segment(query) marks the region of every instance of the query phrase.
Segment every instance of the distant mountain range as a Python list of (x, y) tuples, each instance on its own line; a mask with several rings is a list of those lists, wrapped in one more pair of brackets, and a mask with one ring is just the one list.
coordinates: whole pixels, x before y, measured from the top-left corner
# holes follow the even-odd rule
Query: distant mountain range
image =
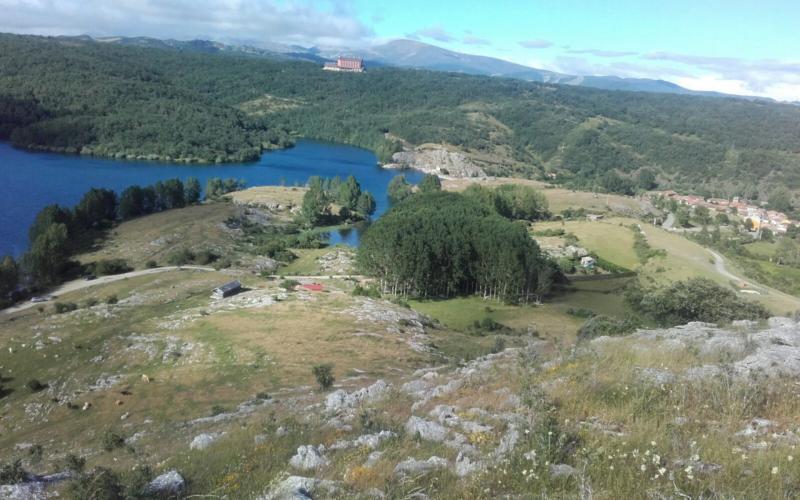
[(570, 75), (529, 67), (490, 57), (460, 53), (414, 40), (397, 40), (365, 49), (305, 47), (270, 43), (259, 43), (260, 47), (253, 45), (202, 40), (181, 41), (168, 39), (164, 40), (146, 37), (107, 37), (93, 38), (86, 35), (79, 37), (64, 37), (124, 45), (208, 53), (227, 53), (293, 60), (302, 60), (320, 63), (336, 59), (340, 54), (364, 58), (366, 66), (390, 66), (512, 78), (535, 82), (579, 86), (602, 89), (692, 95), (727, 96), (731, 95), (716, 92), (694, 91), (664, 80), (632, 78), (613, 76)]

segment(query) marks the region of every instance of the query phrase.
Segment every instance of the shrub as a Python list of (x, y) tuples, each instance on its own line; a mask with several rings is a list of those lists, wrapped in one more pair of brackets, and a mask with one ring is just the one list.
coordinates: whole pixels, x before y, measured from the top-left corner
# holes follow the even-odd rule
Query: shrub
[(286, 290), (291, 290), (300, 285), (300, 282), (290, 279), (286, 279), (281, 282), (280, 287), (285, 289)]
[(356, 285), (353, 290), (352, 293), (353, 296), (361, 296), (373, 298), (380, 298), (381, 296), (380, 292), (376, 288), (371, 286), (367, 287), (363, 287), (360, 285)]
[(333, 364), (319, 364), (321, 365), (316, 365), (311, 369), (314, 375), (317, 382), (322, 390), (328, 390), (333, 384), (335, 380), (332, 372), (333, 368)]
[(578, 339), (591, 339), (603, 336), (613, 336), (624, 335), (632, 332), (638, 326), (637, 322), (629, 318), (624, 320), (620, 320), (606, 316), (599, 315), (591, 318), (582, 325), (578, 332)]
[(626, 299), (636, 309), (650, 316), (664, 326), (671, 326), (696, 321), (715, 323), (728, 322), (740, 319), (758, 320), (769, 317), (769, 313), (763, 305), (740, 298), (733, 290), (725, 288), (706, 278), (693, 278), (673, 283), (664, 288), (647, 290), (632, 288), (626, 292)]
[(0, 484), (14, 484), (22, 482), (26, 479), (27, 475), (22, 466), (21, 460), (17, 460), (12, 462), (0, 464)]
[(38, 392), (46, 388), (46, 386), (36, 379), (31, 379), (26, 383), (26, 387), (32, 392)]
[(214, 262), (218, 260), (219, 256), (211, 251), (206, 249), (204, 249), (197, 252), (193, 260), (197, 264), (202, 265), (206, 265)]
[(116, 295), (114, 293), (106, 298), (106, 304), (112, 305), (118, 303), (118, 299)]
[(154, 260), (148, 260), (145, 266), (150, 269), (158, 267), (158, 263)]
[(86, 308), (90, 308), (96, 305), (97, 305), (98, 301), (96, 298), (88, 298), (84, 303), (84, 307)]
[(58, 314), (60, 314), (76, 310), (77, 308), (77, 304), (69, 302), (64, 303), (56, 302), (54, 305), (54, 311)]
[(123, 447), (125, 443), (125, 439), (120, 435), (112, 431), (107, 431), (103, 436), (102, 440), (103, 450), (110, 452), (118, 448)]
[(226, 408), (220, 405), (213, 405), (211, 409), (211, 414), (212, 416), (216, 416), (227, 412)]
[(86, 459), (83, 457), (70, 453), (65, 456), (64, 462), (64, 468), (68, 471), (75, 473), (82, 473), (85, 467), (86, 463)]
[(593, 317), (596, 315), (593, 311), (583, 308), (573, 309), (575, 308), (567, 308), (566, 313), (572, 316), (585, 319)]
[(183, 248), (175, 252), (174, 252), (167, 257), (167, 262), (174, 266), (186, 265), (194, 261), (195, 255), (192, 251), (186, 248)]
[(112, 275), (125, 273), (131, 271), (132, 269), (124, 259), (105, 259), (93, 263), (87, 266), (92, 273), (98, 275)]
[(506, 344), (504, 339), (501, 337), (497, 337), (495, 340), (494, 344), (492, 347), (491, 352), (496, 354), (497, 353), (501, 352), (506, 348)]
[(87, 473), (81, 474), (68, 484), (65, 493), (67, 498), (109, 500), (123, 499), (123, 488), (117, 475), (111, 470), (102, 467), (98, 467)]

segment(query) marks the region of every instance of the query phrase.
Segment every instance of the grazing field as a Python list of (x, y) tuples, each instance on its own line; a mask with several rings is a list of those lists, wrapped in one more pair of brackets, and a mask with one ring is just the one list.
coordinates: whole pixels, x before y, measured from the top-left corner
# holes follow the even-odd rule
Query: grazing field
[(578, 245), (588, 249), (604, 259), (627, 269), (634, 269), (640, 264), (633, 249), (634, 238), (632, 231), (628, 226), (639, 222), (635, 220), (626, 218), (612, 218), (607, 220), (595, 221), (587, 221), (541, 222), (534, 225), (534, 231), (543, 231), (549, 229), (561, 229), (578, 237)]
[(274, 207), (279, 205), (288, 209), (302, 206), (302, 200), (307, 188), (303, 187), (260, 186), (258, 186), (226, 194), (235, 204)]
[(411, 301), (412, 307), (436, 319), (449, 328), (460, 331), (466, 331), (477, 321), (489, 318), (521, 332), (535, 332), (542, 338), (556, 339), (560, 342), (570, 343), (575, 341), (577, 331), (586, 319), (569, 315), (568, 310), (586, 309), (601, 314), (622, 318), (632, 311), (624, 301), (621, 291), (631, 278), (617, 278), (592, 281), (577, 281), (568, 286), (556, 287), (553, 294), (541, 305), (519, 306), (484, 300), (479, 297), (466, 297), (442, 300)]
[(169, 255), (181, 249), (202, 250), (212, 250), (221, 255), (227, 255), (234, 251), (234, 242), (232, 230), (228, 229), (224, 223), (228, 218), (239, 214), (241, 209), (229, 203), (205, 203), (205, 204), (170, 210), (133, 219), (120, 224), (111, 230), (107, 238), (98, 244), (95, 250), (79, 256), (80, 261), (86, 263), (101, 259), (124, 259), (134, 268), (144, 267), (147, 262), (152, 260), (164, 266)]
[(530, 186), (539, 189), (545, 196), (548, 202), (550, 211), (554, 213), (559, 213), (569, 208), (574, 209), (582, 208), (591, 212), (624, 211), (637, 211), (648, 204), (632, 197), (610, 194), (600, 194), (583, 191), (576, 191), (551, 186), (541, 181), (515, 178), (490, 178), (477, 179), (447, 179), (443, 181), (443, 189), (453, 191), (462, 191), (473, 183), (488, 187), (494, 187), (505, 184), (518, 184)]

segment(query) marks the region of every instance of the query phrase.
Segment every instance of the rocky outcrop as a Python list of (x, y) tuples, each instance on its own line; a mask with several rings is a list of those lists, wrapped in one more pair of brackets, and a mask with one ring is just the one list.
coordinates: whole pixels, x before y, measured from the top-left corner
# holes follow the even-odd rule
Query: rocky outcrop
[(258, 500), (297, 500), (317, 498), (329, 498), (335, 496), (339, 491), (339, 484), (333, 481), (297, 476), (289, 476), (264, 495), (259, 497)]
[(202, 433), (204, 434), (197, 435), (192, 441), (190, 445), (190, 449), (195, 450), (203, 450), (211, 446), (217, 440), (225, 434), (223, 433)]
[(145, 492), (147, 495), (160, 497), (165, 496), (174, 497), (182, 494), (186, 486), (183, 476), (177, 470), (172, 470), (158, 476), (149, 483), (145, 488)]
[(748, 380), (754, 377), (800, 377), (800, 323), (790, 318), (777, 317), (770, 319), (764, 327), (751, 322), (738, 322), (726, 329), (708, 323), (694, 322), (668, 329), (643, 330), (626, 337), (602, 337), (591, 341), (593, 345), (613, 345), (619, 343), (631, 343), (641, 349), (666, 350), (690, 350), (702, 356), (730, 359), (725, 365), (710, 363), (692, 367), (681, 373), (674, 373), (653, 369), (643, 369), (639, 371), (642, 379), (656, 384), (669, 383), (676, 379), (701, 380), (726, 373), (737, 379)]
[(326, 411), (332, 412), (342, 410), (351, 409), (362, 404), (374, 402), (384, 397), (389, 390), (389, 386), (384, 380), (379, 380), (369, 386), (349, 393), (344, 390), (338, 390), (328, 395), (325, 402)]
[(296, 454), (291, 458), (289, 463), (294, 468), (302, 470), (313, 470), (328, 465), (329, 461), (323, 454), (324, 448), (310, 445), (304, 445), (299, 447), (298, 448)]
[(460, 178), (486, 177), (486, 173), (463, 153), (449, 151), (437, 148), (417, 148), (413, 150), (395, 153), (392, 157), (392, 162), (386, 165), (385, 168), (406, 169), (415, 169), (426, 173), (439, 175), (443, 177)]
[(433, 456), (424, 461), (411, 458), (401, 462), (395, 467), (394, 472), (397, 475), (416, 475), (432, 471), (438, 469), (446, 468), (448, 464), (447, 460), (436, 456)]

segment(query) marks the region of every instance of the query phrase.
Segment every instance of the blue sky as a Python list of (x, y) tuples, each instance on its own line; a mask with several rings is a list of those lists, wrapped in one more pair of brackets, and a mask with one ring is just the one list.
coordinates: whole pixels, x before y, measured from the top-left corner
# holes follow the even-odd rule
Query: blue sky
[(661, 78), (692, 88), (800, 101), (800, 0), (666, 0), (659, 2), (640, 0), (506, 0), (478, 1), (432, 0), (377, 1), (373, 0), (0, 0), (0, 31), (43, 34), (138, 35), (181, 39), (202, 38), (263, 44), (272, 42), (341, 47), (362, 47), (397, 38), (411, 38), (454, 50), (497, 57), (529, 66), (578, 75), (616, 75), (626, 77)]

